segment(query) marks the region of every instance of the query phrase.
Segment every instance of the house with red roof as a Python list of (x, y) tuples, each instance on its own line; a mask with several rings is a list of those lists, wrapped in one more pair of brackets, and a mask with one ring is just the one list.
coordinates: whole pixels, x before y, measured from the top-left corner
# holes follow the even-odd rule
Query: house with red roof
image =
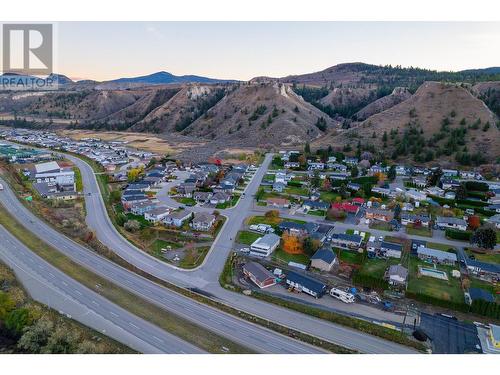
[(365, 200), (363, 198), (359, 197), (355, 197), (352, 199), (352, 203), (356, 205), (361, 206), (365, 203)]
[(332, 208), (334, 209), (348, 213), (357, 214), (359, 210), (359, 206), (352, 204), (348, 202), (336, 202), (332, 204)]

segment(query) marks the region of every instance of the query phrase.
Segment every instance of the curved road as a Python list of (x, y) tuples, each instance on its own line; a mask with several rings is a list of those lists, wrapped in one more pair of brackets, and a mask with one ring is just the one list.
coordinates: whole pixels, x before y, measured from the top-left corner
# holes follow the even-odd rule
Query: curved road
[[(22, 223), (29, 230), (48, 244), (57, 249), (79, 264), (118, 285), (172, 313), (176, 314), (192, 322), (255, 351), (263, 353), (302, 353), (324, 353), (323, 350), (298, 341), (225, 313), (177, 293), (140, 276), (102, 257), (85, 247), (68, 238), (37, 217), (19, 201), (7, 184), (0, 177), (0, 181), (4, 186), (4, 190), (0, 192), (0, 201), (8, 211)], [(4, 242), (5, 234), (0, 233), (0, 241)]]
[(204, 353), (199, 348), (185, 341), (130, 313), (69, 277), (42, 259), (31, 251), (4, 228), (0, 225), (0, 258), (12, 268), (29, 291), (33, 298), (67, 314), (71, 313), (72, 318), (84, 324), (102, 332), (138, 351), (145, 353)]
[(148, 273), (161, 279), (184, 287), (201, 289), (223, 302), (233, 307), (326, 340), (365, 353), (416, 353), (413, 349), (357, 331), (246, 296), (226, 290), (220, 286), (218, 279), (227, 258), (232, 248), (233, 239), (253, 206), (253, 197), (272, 159), (272, 154), (268, 154), (263, 162), (246, 188), (246, 197), (239, 200), (238, 204), (232, 208), (221, 211), (227, 219), (204, 262), (201, 266), (193, 270), (186, 270), (180, 269), (159, 260), (147, 254), (133, 245), (121, 236), (109, 219), (93, 170), (86, 162), (77, 157), (64, 155), (77, 165), (81, 172), (84, 183), (84, 187), (87, 212), (87, 223), (95, 232), (100, 241), (130, 263)]

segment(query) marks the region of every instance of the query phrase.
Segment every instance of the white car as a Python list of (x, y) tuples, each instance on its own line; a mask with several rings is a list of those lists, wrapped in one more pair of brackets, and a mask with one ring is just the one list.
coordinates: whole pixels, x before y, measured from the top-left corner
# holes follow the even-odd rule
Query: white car
[(246, 247), (242, 248), (240, 250), (241, 253), (248, 253), (250, 252), (250, 248)]

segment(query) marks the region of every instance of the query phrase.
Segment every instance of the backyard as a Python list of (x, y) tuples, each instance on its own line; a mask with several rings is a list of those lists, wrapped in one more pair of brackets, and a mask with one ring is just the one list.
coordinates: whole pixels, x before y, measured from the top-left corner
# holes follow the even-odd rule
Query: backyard
[(254, 242), (259, 238), (261, 237), (261, 234), (255, 233), (248, 231), (239, 231), (237, 234), (236, 238), (236, 242), (242, 244), (246, 245), (250, 245)]
[(309, 265), (309, 257), (305, 254), (290, 254), (284, 251), (283, 251), (280, 246), (274, 253), (273, 255), (273, 259), (282, 261), (286, 263), (290, 262), (290, 261), (307, 265), (308, 263)]

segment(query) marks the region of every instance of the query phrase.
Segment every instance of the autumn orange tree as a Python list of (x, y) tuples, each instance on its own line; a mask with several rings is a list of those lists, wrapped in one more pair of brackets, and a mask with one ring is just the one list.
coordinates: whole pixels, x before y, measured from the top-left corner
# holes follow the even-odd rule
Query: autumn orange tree
[(283, 250), (286, 252), (290, 254), (299, 254), (303, 253), (303, 245), (302, 241), (298, 236), (292, 235), (286, 232), (284, 232), (282, 236), (283, 246)]

